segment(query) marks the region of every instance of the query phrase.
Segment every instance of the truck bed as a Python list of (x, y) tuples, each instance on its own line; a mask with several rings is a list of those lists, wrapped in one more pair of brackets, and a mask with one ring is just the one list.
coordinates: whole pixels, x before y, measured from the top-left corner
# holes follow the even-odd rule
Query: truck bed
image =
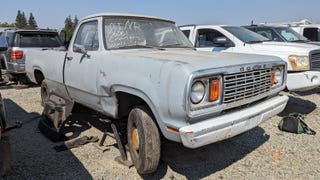
[(26, 71), (27, 75), (32, 82), (37, 83), (35, 76), (35, 71), (40, 70), (43, 74), (45, 79), (51, 80), (56, 82), (58, 83), (62, 83), (63, 81), (63, 68), (66, 51), (56, 50), (52, 50), (44, 49), (42, 50), (30, 50), (26, 58)]

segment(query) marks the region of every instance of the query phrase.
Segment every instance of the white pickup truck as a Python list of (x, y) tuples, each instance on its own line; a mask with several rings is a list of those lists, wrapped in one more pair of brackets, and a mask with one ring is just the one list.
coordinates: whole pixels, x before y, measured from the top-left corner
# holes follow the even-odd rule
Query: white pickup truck
[(309, 44), (301, 43), (272, 42), (268, 42), (270, 40), (260, 35), (242, 27), (230, 26), (204, 25), (188, 25), (184, 26), (180, 26), (180, 28), (198, 50), (203, 51), (233, 52), (242, 53), (278, 56), (288, 64), (287, 89), (290, 91), (306, 91), (320, 86), (320, 50), (319, 46)]
[(153, 172), (157, 169), (160, 156), (160, 135), (172, 141), (180, 142), (186, 147), (195, 148), (226, 139), (247, 131), (257, 126), (262, 122), (279, 113), (284, 109), (288, 100), (287, 96), (278, 93), (285, 88), (286, 76), (286, 64), (279, 57), (226, 53), (214, 54), (207, 52), (197, 52), (173, 21), (147, 16), (124, 14), (109, 14), (105, 13), (88, 16), (81, 20), (70, 42), (67, 52), (48, 50), (29, 51), (26, 61), (26, 68), (29, 78), (34, 82), (42, 81), (41, 93), (44, 105), (47, 100), (58, 99), (66, 102), (66, 107), (62, 108), (66, 117), (55, 119), (51, 122), (57, 130), (57, 125), (68, 116), (74, 102), (87, 106), (115, 120), (122, 118), (127, 119), (127, 129), (128, 145), (132, 160), (138, 172), (142, 174)]

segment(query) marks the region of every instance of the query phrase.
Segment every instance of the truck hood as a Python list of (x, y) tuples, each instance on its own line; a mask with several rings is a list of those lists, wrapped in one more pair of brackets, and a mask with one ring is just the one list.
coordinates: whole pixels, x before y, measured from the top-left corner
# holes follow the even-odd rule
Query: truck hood
[(167, 62), (173, 61), (177, 63), (186, 64), (192, 66), (196, 70), (200, 70), (216, 68), (241, 65), (248, 64), (267, 63), (271, 63), (271, 61), (276, 62), (284, 62), (280, 58), (272, 56), (258, 55), (247, 54), (235, 53), (207, 52), (190, 50), (174, 49), (168, 49), (164, 50), (127, 50), (120, 50), (113, 54), (125, 57), (128, 56), (132, 57), (132, 56), (149, 59), (161, 61), (169, 61)]
[(257, 51), (261, 51), (265, 52), (267, 51), (272, 53), (270, 54), (274, 54), (271, 52), (282, 52), (280, 53), (288, 52), (289, 54), (296, 53), (300, 53), (304, 55), (310, 54), (309, 53), (310, 51), (318, 49), (320, 50), (320, 47), (315, 45), (303, 43), (297, 43), (279, 42), (262, 42), (264, 43), (250, 44), (250, 45), (253, 50)]

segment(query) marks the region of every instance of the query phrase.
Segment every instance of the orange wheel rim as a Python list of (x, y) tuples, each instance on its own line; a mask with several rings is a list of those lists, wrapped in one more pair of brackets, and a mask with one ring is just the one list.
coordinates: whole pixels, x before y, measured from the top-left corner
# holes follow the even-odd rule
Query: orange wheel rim
[(133, 128), (132, 135), (132, 139), (131, 137), (132, 141), (132, 146), (134, 150), (138, 150), (139, 148), (139, 137), (137, 128), (135, 128), (134, 130)]

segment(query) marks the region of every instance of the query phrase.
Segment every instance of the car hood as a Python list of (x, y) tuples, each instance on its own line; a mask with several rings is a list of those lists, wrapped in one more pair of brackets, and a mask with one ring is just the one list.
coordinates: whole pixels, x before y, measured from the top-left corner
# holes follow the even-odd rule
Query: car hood
[(200, 70), (233, 66), (237, 66), (249, 64), (267, 63), (278, 62), (276, 63), (283, 62), (280, 58), (272, 56), (258, 55), (247, 54), (235, 53), (221, 53), (197, 51), (192, 50), (174, 49), (168, 49), (164, 50), (118, 50), (115, 54), (122, 56), (139, 57), (145, 59), (145, 58), (153, 60), (162, 61), (172, 62), (172, 61), (176, 63), (187, 64), (191, 66), (196, 70)]
[(272, 52), (279, 52), (283, 53), (286, 52), (290, 54), (295, 53), (300, 53), (305, 55), (309, 54), (310, 51), (319, 49), (320, 51), (320, 47), (315, 45), (303, 43), (297, 43), (279, 42), (262, 42), (264, 43), (250, 44), (250, 46), (256, 51), (267, 52), (271, 52), (270, 54), (274, 54)]

